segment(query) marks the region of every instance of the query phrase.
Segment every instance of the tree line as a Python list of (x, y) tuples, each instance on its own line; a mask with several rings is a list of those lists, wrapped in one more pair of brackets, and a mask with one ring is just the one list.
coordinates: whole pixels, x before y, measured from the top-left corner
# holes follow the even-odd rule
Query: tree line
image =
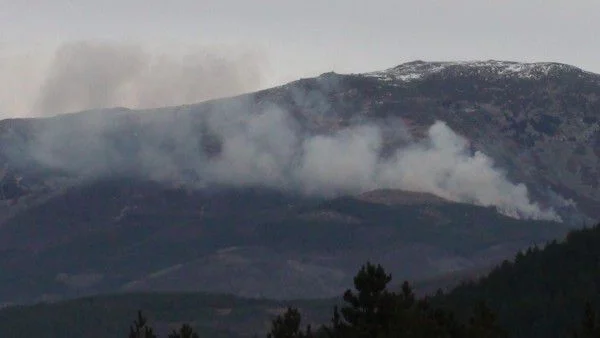
[[(487, 276), (477, 281), (466, 282), (446, 294), (440, 290), (436, 295), (417, 298), (408, 282), (404, 282), (400, 291), (394, 292), (388, 288), (392, 278), (381, 265), (367, 263), (361, 267), (353, 281), (354, 289), (348, 289), (343, 295), (343, 306), (333, 306), (331, 319), (329, 323), (315, 327), (303, 324), (299, 309), (290, 307), (283, 313), (273, 319), (267, 338), (384, 338), (399, 337), (422, 338), (473, 338), (520, 337), (535, 338), (540, 337), (600, 338), (600, 315), (596, 309), (600, 301), (600, 224), (594, 227), (571, 231), (563, 242), (552, 241), (542, 248), (535, 246), (517, 254), (513, 262), (505, 261), (497, 267)], [(130, 331), (130, 338), (157, 338), (140, 312)], [(189, 325), (185, 324), (170, 334), (167, 338), (200, 338), (199, 334)]]
[[(465, 323), (458, 320), (450, 310), (433, 307), (427, 297), (418, 299), (407, 281), (403, 283), (401, 292), (389, 291), (388, 286), (392, 279), (381, 265), (367, 263), (361, 267), (354, 279), (354, 290), (349, 289), (343, 294), (344, 306), (333, 308), (331, 322), (315, 329), (308, 325), (303, 327), (301, 314), (298, 309), (290, 307), (282, 314), (273, 319), (267, 338), (356, 338), (418, 337), (479, 338), (485, 337), (494, 338), (508, 337), (506, 333), (497, 323), (494, 313), (482, 302), (476, 305), (470, 319)], [(130, 328), (129, 338), (158, 338), (142, 313), (138, 311), (138, 317)], [(167, 338), (200, 338), (199, 334), (188, 324), (183, 324), (179, 329), (171, 332)]]

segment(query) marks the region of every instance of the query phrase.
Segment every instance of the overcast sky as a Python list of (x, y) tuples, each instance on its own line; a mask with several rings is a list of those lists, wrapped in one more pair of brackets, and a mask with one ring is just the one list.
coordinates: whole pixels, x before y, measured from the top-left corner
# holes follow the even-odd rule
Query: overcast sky
[[(234, 86), (232, 92), (263, 88), (302, 77), (312, 76), (331, 70), (341, 73), (372, 71), (386, 68), (415, 59), (434, 60), (502, 59), (520, 61), (556, 61), (572, 64), (594, 72), (600, 72), (599, 44), (600, 20), (600, 0), (489, 0), (377, 0), (363, 1), (341, 0), (304, 0), (300, 1), (262, 0), (0, 0), (0, 111), (14, 115), (32, 114), (35, 106), (40, 100), (39, 88), (48, 83), (48, 66), (54, 64), (54, 50), (63, 43), (86, 40), (98, 40), (141, 45), (145, 48), (167, 54), (171, 48), (209, 49), (213, 54), (253, 54), (251, 67), (260, 74), (242, 86)], [(234, 62), (248, 62), (246, 57), (239, 56)], [(224, 88), (216, 96), (228, 94)]]

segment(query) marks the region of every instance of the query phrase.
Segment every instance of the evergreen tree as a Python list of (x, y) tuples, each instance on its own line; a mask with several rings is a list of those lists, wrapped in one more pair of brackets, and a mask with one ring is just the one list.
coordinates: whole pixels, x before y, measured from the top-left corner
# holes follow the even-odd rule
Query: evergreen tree
[(585, 307), (584, 316), (581, 323), (581, 327), (580, 332), (575, 332), (573, 335), (574, 338), (600, 338), (600, 325), (598, 321), (597, 315), (590, 302), (586, 302)]
[(417, 299), (408, 282), (404, 282), (400, 293), (389, 292), (386, 285), (391, 281), (391, 276), (386, 273), (380, 265), (373, 265), (368, 263), (360, 269), (354, 281), (356, 292), (348, 290), (344, 295), (344, 301), (348, 304), (339, 309), (335, 306), (330, 328), (326, 328), (329, 337), (334, 338), (390, 338), (400, 337), (423, 338), (469, 338), (504, 337), (503, 332), (496, 326), (495, 317), (489, 309), (483, 305), (477, 308), (469, 330), (455, 318), (454, 314), (450, 311), (432, 307), (428, 299)]
[(137, 319), (134, 322), (133, 326), (130, 327), (130, 331), (129, 338), (158, 338), (154, 333), (152, 328), (147, 325), (147, 319), (143, 316), (141, 311), (138, 311)]
[(473, 314), (469, 321), (468, 333), (469, 337), (478, 338), (503, 338), (507, 337), (507, 333), (497, 323), (496, 316), (487, 306), (484, 302), (479, 302), (475, 307)]
[(189, 324), (183, 324), (178, 333), (175, 329), (172, 333), (169, 334), (168, 338), (199, 338), (199, 336), (193, 329)]
[(343, 299), (348, 305), (341, 308), (341, 319), (338, 324), (338, 329), (341, 329), (345, 336), (368, 337), (376, 337), (388, 333), (394, 310), (394, 295), (387, 290), (387, 286), (391, 279), (391, 275), (387, 274), (381, 265), (375, 265), (368, 262), (360, 268), (360, 270), (354, 279), (354, 286), (357, 291), (347, 290), (344, 294)]
[(312, 334), (310, 325), (307, 326), (306, 332), (303, 332), (300, 327), (301, 323), (301, 314), (297, 309), (293, 308), (288, 308), (284, 314), (278, 316), (274, 319), (272, 323), (272, 327), (270, 333), (266, 336), (269, 338), (308, 338), (313, 336)]

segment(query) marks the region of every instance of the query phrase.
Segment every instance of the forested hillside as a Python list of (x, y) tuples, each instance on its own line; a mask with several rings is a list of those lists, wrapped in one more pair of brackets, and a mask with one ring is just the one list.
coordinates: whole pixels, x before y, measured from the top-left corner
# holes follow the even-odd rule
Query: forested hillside
[(600, 320), (595, 311), (600, 307), (600, 225), (570, 232), (565, 241), (555, 241), (517, 254), (513, 262), (506, 261), (480, 280), (464, 283), (447, 294), (439, 292), (435, 296), (420, 298), (415, 295), (409, 283), (405, 282), (399, 292), (390, 286), (399, 283), (379, 265), (365, 264), (354, 278), (354, 288), (345, 292), (341, 299), (289, 301), (252, 300), (228, 296), (197, 294), (146, 294), (103, 296), (58, 303), (6, 308), (0, 312), (0, 336), (5, 337), (72, 337), (84, 335), (88, 337), (125, 337), (138, 309), (148, 316), (144, 327), (152, 327), (153, 333), (167, 335), (169, 331), (181, 329), (183, 323), (190, 323), (184, 328), (201, 333), (199, 337), (247, 337), (257, 334), (263, 335), (270, 331), (273, 337), (510, 337), (518, 338), (595, 337), (600, 330)]
[(578, 327), (584, 315), (584, 305), (589, 301), (593, 308), (600, 308), (600, 226), (570, 232), (565, 242), (554, 241), (543, 247), (535, 247), (517, 255), (514, 262), (505, 262), (479, 281), (463, 284), (444, 296), (435, 298), (437, 302), (466, 313), (464, 309), (474, 302), (484, 300), (498, 315), (500, 324), (508, 330), (512, 337), (542, 338), (565, 337)]

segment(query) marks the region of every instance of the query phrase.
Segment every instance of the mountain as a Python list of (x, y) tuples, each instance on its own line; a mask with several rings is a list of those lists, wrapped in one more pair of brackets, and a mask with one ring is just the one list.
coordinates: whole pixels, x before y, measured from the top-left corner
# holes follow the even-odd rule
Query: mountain
[[(543, 205), (568, 208), (570, 200), (586, 215), (596, 219), (597, 181), (598, 104), (596, 99), (599, 76), (571, 66), (551, 63), (527, 64), (495, 61), (454, 63), (433, 63), (417, 61), (381, 72), (354, 75), (324, 74), (318, 78), (300, 80), (283, 86), (234, 98), (214, 101), (201, 104), (144, 111), (131, 111), (119, 108), (65, 115), (56, 118), (32, 120), (7, 120), (2, 122), (3, 157), (10, 167), (24, 175), (40, 167), (57, 172), (89, 176), (131, 173), (179, 182), (197, 181), (201, 175), (201, 183), (258, 184), (295, 189), (302, 183), (305, 190), (318, 190), (314, 185), (321, 182), (286, 176), (287, 164), (297, 158), (295, 144), (311, 136), (331, 135), (341, 131), (353, 132), (358, 125), (378, 126), (382, 140), (366, 139), (383, 145), (368, 145), (385, 154), (406, 143), (427, 137), (427, 132), (436, 121), (443, 121), (453, 132), (465, 137), (467, 150), (473, 153), (478, 151), (492, 158), (495, 166), (505, 171), (511, 182), (526, 184), (532, 197)], [(208, 178), (208, 171), (223, 171), (235, 163), (249, 177), (239, 178), (240, 172), (228, 172)], [(265, 169), (248, 164), (254, 154), (264, 152)], [(363, 192), (343, 182), (328, 189), (338, 192)], [(228, 157), (208, 168), (203, 168), (199, 162), (225, 155), (235, 157), (235, 161)], [(387, 188), (391, 185), (408, 186), (408, 184), (382, 184), (390, 182), (377, 182), (364, 188)], [(357, 141), (344, 134), (333, 140), (347, 143)], [(420, 185), (408, 190), (442, 193)], [(267, 178), (260, 175), (266, 169), (273, 170), (273, 177)], [(313, 138), (305, 146), (325, 146)], [(247, 152), (234, 153), (240, 145), (246, 146)], [(448, 193), (446, 197), (462, 200), (466, 198)]]
[[(365, 75), (383, 82), (396, 89), (386, 88), (393, 94), (388, 97), (403, 97), (400, 103), (384, 97), (374, 103), (379, 106), (380, 114), (399, 110), (413, 113), (402, 114), (404, 118), (419, 125), (430, 124), (435, 119), (442, 119), (454, 130), (467, 137), (475, 148), (492, 157), (498, 165), (508, 171), (509, 176), (516, 182), (526, 182), (533, 194), (546, 195), (550, 190), (567, 199), (573, 199), (579, 208), (594, 218), (598, 217), (595, 204), (598, 200), (598, 164), (599, 120), (597, 93), (600, 77), (572, 66), (555, 63), (539, 63), (527, 64), (512, 62), (489, 61), (483, 62), (423, 62), (417, 61), (386, 70)], [(412, 93), (400, 96), (397, 92)]]
[(428, 280), (457, 271), (484, 268), (511, 256), (516, 250), (564, 236), (568, 230), (599, 217), (598, 168), (600, 76), (571, 66), (553, 63), (475, 62), (415, 62), (378, 72), (346, 75), (331, 73), (255, 93), (191, 105), (140, 111), (119, 108), (90, 111), (37, 119), (0, 120), (0, 197), (7, 202), (0, 207), (0, 268), (11, 273), (0, 276), (0, 302), (23, 302), (113, 291), (162, 290), (200, 290), (272, 298), (322, 297), (338, 294), (359, 265), (367, 259), (381, 261), (399, 279)]
[(62, 194), (11, 218), (0, 227), (3, 251), (0, 260), (2, 269), (13, 273), (0, 276), (1, 294), (6, 301), (29, 301), (32, 295), (44, 295), (44, 299), (116, 291), (208, 291), (254, 297), (282, 298), (329, 297), (338, 294), (351, 279), (352, 271), (366, 259), (384, 262), (397, 274), (412, 279), (429, 278), (445, 272), (486, 265), (499, 261), (521, 248), (563, 236), (568, 229), (562, 224), (549, 221), (520, 221), (497, 213), (495, 209), (456, 203), (440, 203), (436, 197), (430, 205), (419, 194), (421, 204), (383, 204), (367, 202), (360, 198), (346, 197), (317, 201), (291, 198), (278, 192), (251, 189), (186, 191), (181, 189), (167, 189), (155, 183), (142, 183), (129, 181), (97, 182), (88, 186), (72, 188)]

